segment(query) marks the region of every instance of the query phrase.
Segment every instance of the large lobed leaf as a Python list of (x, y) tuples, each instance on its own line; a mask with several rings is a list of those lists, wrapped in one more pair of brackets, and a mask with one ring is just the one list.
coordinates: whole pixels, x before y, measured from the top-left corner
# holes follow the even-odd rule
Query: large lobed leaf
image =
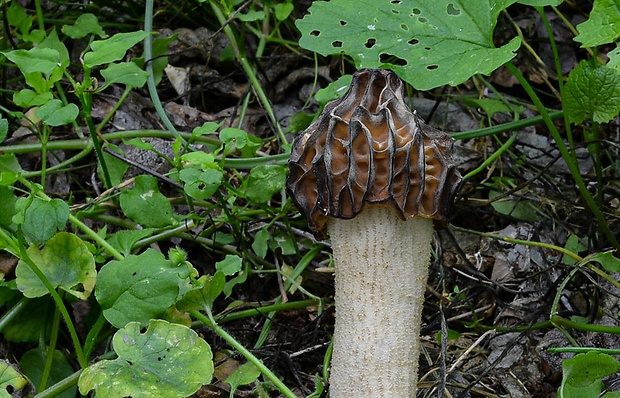
[(118, 355), (118, 359), (100, 361), (86, 368), (81, 375), (78, 384), (81, 393), (85, 395), (88, 391), (95, 389), (99, 398), (131, 397), (135, 398), (144, 397), (155, 398), (186, 397), (196, 392), (202, 385), (210, 382), (213, 374), (212, 352), (207, 343), (192, 330), (182, 325), (172, 324), (162, 320), (151, 320), (145, 333), (140, 333), (141, 324), (134, 322), (130, 323), (116, 333), (113, 338), (114, 349)]
[(302, 34), (300, 46), (324, 55), (339, 53), (346, 53), (353, 58), (358, 68), (375, 68), (382, 67), (394, 70), (402, 78), (418, 89), (425, 90), (446, 84), (454, 85), (462, 83), (476, 73), (489, 74), (495, 69), (513, 58), (521, 40), (516, 37), (497, 49), (493, 42), (493, 32), (499, 13), (516, 0), (481, 0), (477, 1), (463, 0), (359, 0), (354, 2), (346, 0), (333, 0), (328, 3), (321, 1), (314, 2), (310, 9), (310, 14), (296, 22)]

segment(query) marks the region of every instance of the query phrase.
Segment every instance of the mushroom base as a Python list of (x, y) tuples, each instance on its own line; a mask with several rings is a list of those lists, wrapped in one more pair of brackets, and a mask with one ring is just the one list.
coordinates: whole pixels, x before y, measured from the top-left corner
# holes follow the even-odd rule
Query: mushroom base
[(363, 211), (351, 220), (329, 219), (328, 230), (331, 237), (335, 264), (335, 294), (336, 320), (330, 378), (330, 398), (371, 397), (415, 397), (417, 388), (417, 375), (420, 343), (419, 337), (422, 309), (428, 273), (433, 225), (432, 220), (418, 217), (403, 222), (397, 215), (396, 211), (387, 206), (375, 205), (366, 205)]

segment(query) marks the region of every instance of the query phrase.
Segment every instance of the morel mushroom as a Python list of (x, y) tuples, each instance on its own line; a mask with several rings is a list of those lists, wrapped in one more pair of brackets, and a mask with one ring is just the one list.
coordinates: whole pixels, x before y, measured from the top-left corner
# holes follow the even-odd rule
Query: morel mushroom
[(330, 377), (330, 397), (335, 398), (374, 397), (414, 397), (416, 393), (421, 316), (429, 264), (433, 226), (445, 227), (448, 209), (461, 179), (451, 157), (453, 140), (449, 135), (424, 124), (420, 117), (410, 111), (404, 102), (402, 81), (392, 72), (376, 69), (367, 69), (355, 72), (351, 86), (342, 98), (328, 104), (319, 118), (295, 140), (289, 164), (290, 172), (287, 189), (297, 207), (306, 218), (310, 228), (319, 239), (325, 237), (326, 229), (331, 239), (335, 266), (335, 297), (336, 319)]

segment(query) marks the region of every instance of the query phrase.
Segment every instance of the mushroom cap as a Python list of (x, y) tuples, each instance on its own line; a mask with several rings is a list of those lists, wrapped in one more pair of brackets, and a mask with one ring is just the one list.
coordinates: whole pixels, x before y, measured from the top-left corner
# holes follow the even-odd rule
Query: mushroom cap
[(434, 219), (436, 227), (444, 227), (447, 223), (448, 210), (462, 178), (452, 159), (453, 138), (443, 132), (429, 126), (415, 113), (410, 111), (404, 101), (404, 84), (393, 72), (380, 69), (362, 69), (355, 73), (349, 90), (340, 98), (327, 104), (319, 118), (295, 139), (289, 163), (290, 173), (287, 180), (286, 187), (296, 206), (305, 217), (311, 230), (320, 238), (325, 237), (325, 226), (329, 217), (348, 219), (355, 217), (367, 203), (388, 205), (396, 209), (398, 216), (404, 220), (417, 216)]

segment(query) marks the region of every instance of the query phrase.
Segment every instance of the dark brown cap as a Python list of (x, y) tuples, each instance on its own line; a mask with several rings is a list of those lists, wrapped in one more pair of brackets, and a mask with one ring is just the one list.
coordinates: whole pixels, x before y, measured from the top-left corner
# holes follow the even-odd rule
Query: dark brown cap
[(317, 237), (324, 237), (327, 217), (349, 219), (355, 217), (367, 203), (391, 205), (403, 220), (418, 216), (434, 219), (437, 228), (447, 225), (447, 213), (461, 178), (452, 159), (453, 139), (445, 133), (426, 125), (421, 118), (409, 110), (403, 99), (403, 83), (393, 72), (379, 69), (363, 69), (355, 73), (350, 87), (343, 97), (327, 104), (321, 116), (295, 139), (289, 163), (290, 171), (286, 186), (296, 206), (306, 218), (309, 226)]

